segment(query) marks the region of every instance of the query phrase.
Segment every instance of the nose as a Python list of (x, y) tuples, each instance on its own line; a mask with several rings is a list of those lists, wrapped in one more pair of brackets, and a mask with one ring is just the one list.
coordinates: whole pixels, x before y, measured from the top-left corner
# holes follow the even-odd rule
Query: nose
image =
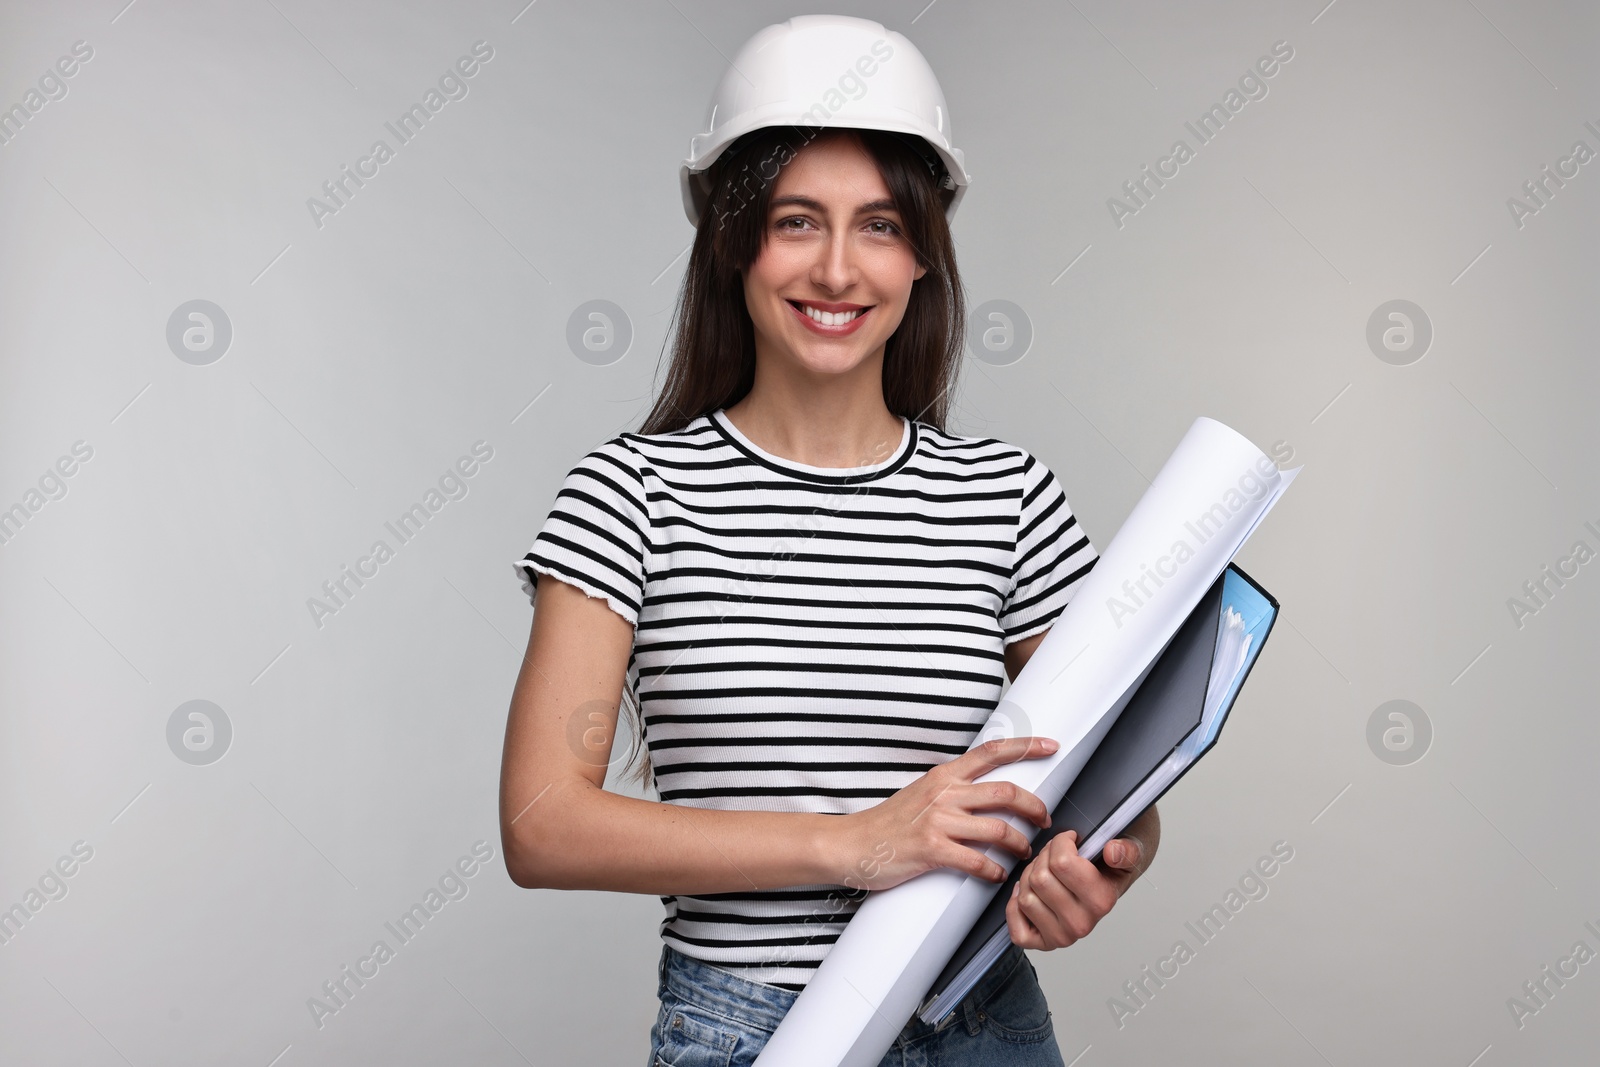
[(811, 270), (811, 279), (814, 284), (832, 293), (840, 293), (847, 289), (859, 279), (859, 268), (855, 260), (855, 252), (848, 227), (831, 227), (827, 239), (819, 249), (817, 258)]

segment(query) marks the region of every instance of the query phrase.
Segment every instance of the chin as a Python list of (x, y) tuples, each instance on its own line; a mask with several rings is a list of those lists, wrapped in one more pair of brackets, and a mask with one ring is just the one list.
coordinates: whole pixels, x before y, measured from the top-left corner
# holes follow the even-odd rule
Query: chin
[(868, 357), (882, 342), (862, 343), (859, 339), (851, 338), (852, 344), (847, 347), (840, 345), (816, 344), (812, 338), (806, 338), (807, 345), (790, 348), (795, 362), (808, 371), (817, 374), (843, 374), (854, 370), (866, 361)]

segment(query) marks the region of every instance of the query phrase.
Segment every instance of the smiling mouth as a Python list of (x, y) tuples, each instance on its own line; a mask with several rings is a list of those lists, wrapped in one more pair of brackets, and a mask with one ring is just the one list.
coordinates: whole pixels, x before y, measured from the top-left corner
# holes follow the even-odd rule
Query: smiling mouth
[(854, 308), (848, 311), (822, 311), (798, 300), (791, 300), (788, 304), (807, 318), (821, 326), (843, 326), (858, 319), (872, 309), (871, 304), (866, 307)]

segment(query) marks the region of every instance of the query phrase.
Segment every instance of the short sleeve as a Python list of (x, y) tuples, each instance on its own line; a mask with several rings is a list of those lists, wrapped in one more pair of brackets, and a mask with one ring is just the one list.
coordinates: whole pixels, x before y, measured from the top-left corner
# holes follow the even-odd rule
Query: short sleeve
[(1058, 480), (1046, 465), (1023, 449), (1024, 469), (1011, 587), (998, 616), (1006, 645), (1045, 631), (1053, 623), (1098, 559), (1097, 552), (1077, 522)]
[(513, 563), (531, 604), (537, 601), (537, 574), (548, 574), (583, 591), (587, 596), (604, 598), (611, 608), (636, 627), (644, 592), (650, 528), (643, 480), (637, 467), (638, 455), (621, 437), (612, 439), (584, 456), (570, 471), (557, 494), (551, 511), (527, 555)]

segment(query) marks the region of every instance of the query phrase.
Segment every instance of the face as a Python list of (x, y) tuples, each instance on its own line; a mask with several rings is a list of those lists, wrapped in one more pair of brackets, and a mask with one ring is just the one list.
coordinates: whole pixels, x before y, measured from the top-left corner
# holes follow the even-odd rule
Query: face
[(902, 230), (902, 218), (872, 157), (851, 138), (824, 136), (804, 146), (778, 175), (767, 219), (764, 247), (744, 276), (745, 301), (755, 329), (758, 363), (781, 362), (790, 370), (821, 376), (842, 376), (880, 366), (885, 344), (902, 320), (914, 281), (925, 274)]

